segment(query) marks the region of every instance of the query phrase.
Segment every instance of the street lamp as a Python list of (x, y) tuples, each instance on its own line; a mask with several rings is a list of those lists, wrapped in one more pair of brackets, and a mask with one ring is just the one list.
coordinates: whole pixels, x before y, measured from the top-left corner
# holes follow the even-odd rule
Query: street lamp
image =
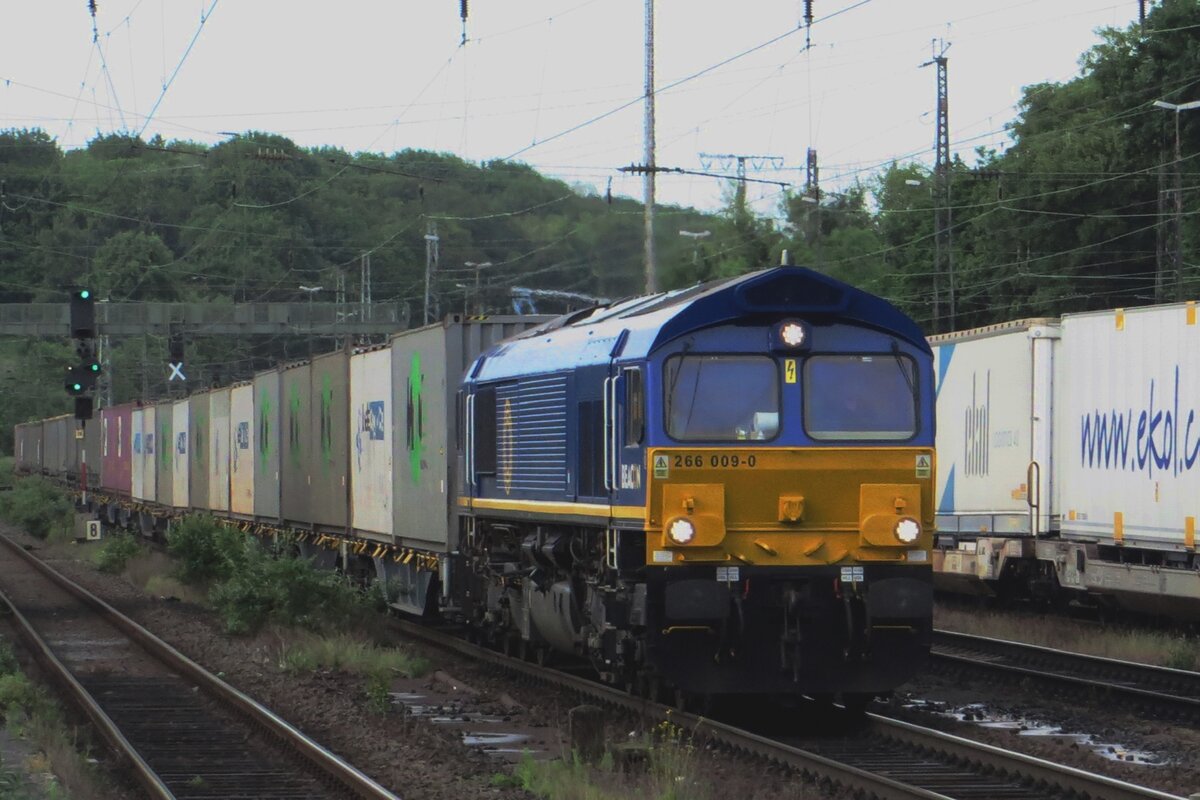
[(323, 290), (322, 286), (309, 287), (311, 286), (299, 285), (299, 290), (308, 293), (308, 308), (309, 336), (309, 352), (310, 358), (313, 354), (313, 307), (312, 309), (313, 298), (316, 293)]
[[(1200, 108), (1200, 100), (1177, 104), (1157, 100), (1152, 104), (1158, 108), (1174, 112), (1175, 116), (1174, 183), (1174, 217), (1170, 232), (1171, 236), (1172, 269), (1174, 281), (1174, 299), (1179, 299), (1182, 277), (1182, 189), (1180, 119), (1180, 112)], [(1161, 303), (1164, 299), (1163, 272), (1160, 254), (1159, 262), (1156, 266), (1155, 299)]]
[(492, 267), (493, 263), (489, 261), (487, 262), (468, 262), (463, 263), (467, 268), (473, 268), (475, 272), (474, 293), (474, 297), (477, 314), (483, 314), (480, 301), (481, 295), (481, 270)]
[(700, 240), (707, 238), (711, 235), (711, 231), (707, 230), (696, 232), (684, 230), (678, 232), (681, 237), (690, 238), (693, 242), (693, 265), (695, 266), (698, 261), (698, 250)]

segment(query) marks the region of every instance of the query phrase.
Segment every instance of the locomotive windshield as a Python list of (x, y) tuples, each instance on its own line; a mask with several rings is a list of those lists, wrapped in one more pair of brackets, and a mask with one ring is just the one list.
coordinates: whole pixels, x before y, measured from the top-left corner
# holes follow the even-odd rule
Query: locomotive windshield
[(716, 441), (759, 440), (773, 439), (778, 430), (779, 410), (778, 367), (773, 359), (759, 356), (710, 355), (686, 355), (669, 358), (665, 364), (665, 412), (667, 433), (676, 440)]
[(906, 440), (915, 435), (917, 415), (915, 390), (916, 380), (915, 363), (907, 356), (888, 354), (872, 355), (842, 355), (814, 356), (807, 359), (804, 368), (804, 421), (807, 434), (817, 440)]

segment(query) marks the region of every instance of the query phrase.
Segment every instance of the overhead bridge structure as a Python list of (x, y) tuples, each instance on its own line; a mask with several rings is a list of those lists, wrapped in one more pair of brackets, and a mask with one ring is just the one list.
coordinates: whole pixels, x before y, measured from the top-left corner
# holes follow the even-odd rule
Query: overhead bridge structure
[[(386, 335), (408, 327), (409, 313), (404, 304), (390, 303), (365, 304), (329, 303), (257, 303), (233, 304), (144, 302), (140, 303), (101, 303), (95, 305), (97, 329), (101, 334), (114, 337), (180, 333), (241, 336), (250, 335)], [(69, 305), (65, 303), (24, 303), (20, 304), (0, 304), (0, 336), (61, 338), (67, 333), (69, 322)]]

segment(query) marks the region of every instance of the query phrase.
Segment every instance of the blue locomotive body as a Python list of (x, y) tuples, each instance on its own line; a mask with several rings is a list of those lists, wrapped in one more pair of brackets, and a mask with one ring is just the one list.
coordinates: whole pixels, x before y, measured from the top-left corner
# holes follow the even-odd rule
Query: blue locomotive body
[(502, 643), (568, 651), (587, 656), (608, 679), (641, 686), (668, 685), (684, 693), (827, 693), (859, 698), (889, 691), (912, 675), (927, 655), (930, 630), (929, 547), (932, 539), (933, 403), (931, 353), (918, 327), (885, 301), (803, 268), (784, 267), (569, 315), (526, 332), (485, 352), (469, 369), (462, 392), (459, 568), (468, 578), (456, 582), (463, 618)]

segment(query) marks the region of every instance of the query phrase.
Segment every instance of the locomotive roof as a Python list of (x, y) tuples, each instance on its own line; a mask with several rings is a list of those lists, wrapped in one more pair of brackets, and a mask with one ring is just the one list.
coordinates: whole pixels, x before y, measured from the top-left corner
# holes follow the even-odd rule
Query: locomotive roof
[(931, 351), (918, 325), (885, 300), (808, 268), (786, 266), (718, 280), (675, 291), (624, 299), (604, 306), (596, 306), (559, 317), (505, 341), (484, 353), (468, 374), (475, 380), (494, 380), (534, 372), (556, 371), (606, 362), (615, 355), (620, 360), (638, 360), (665, 343), (701, 329), (747, 318), (793, 316), (819, 324), (839, 322), (869, 327), (894, 336), (925, 352)]

